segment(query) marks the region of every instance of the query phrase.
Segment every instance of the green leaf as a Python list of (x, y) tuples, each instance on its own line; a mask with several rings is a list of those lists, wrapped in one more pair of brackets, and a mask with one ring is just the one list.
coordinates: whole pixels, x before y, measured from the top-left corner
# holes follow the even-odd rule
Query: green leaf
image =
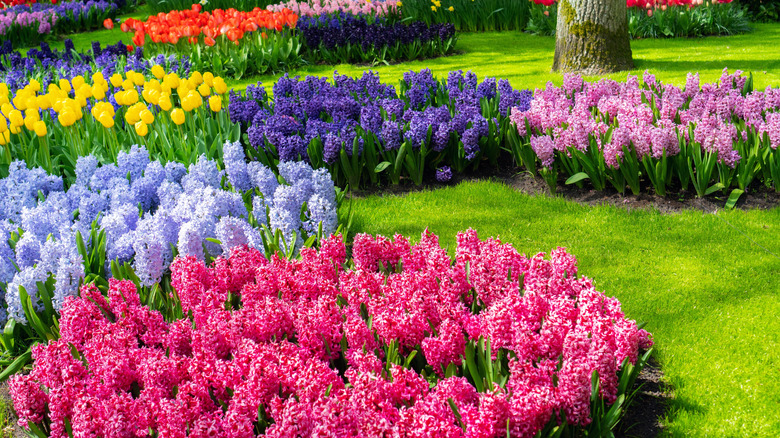
[(376, 173), (380, 173), (387, 169), (387, 168), (391, 166), (392, 163), (388, 161), (384, 161), (378, 164), (377, 164), (373, 171)]
[(729, 196), (725, 205), (726, 210), (727, 209), (733, 209), (735, 205), (740, 197), (744, 192), (744, 190), (738, 189), (734, 189)]
[(17, 358), (7, 367), (0, 374), (0, 382), (4, 381), (17, 372), (28, 363), (32, 360), (31, 354), (31, 350), (29, 348), (27, 351)]
[(716, 183), (708, 188), (704, 193), (704, 196), (706, 196), (720, 190), (724, 189), (726, 187), (721, 183)]

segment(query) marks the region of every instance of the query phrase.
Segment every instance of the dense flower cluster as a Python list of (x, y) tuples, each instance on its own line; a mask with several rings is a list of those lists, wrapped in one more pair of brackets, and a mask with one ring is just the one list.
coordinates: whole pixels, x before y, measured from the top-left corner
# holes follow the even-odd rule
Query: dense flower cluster
[[(335, 15), (305, 16), (299, 20), (298, 28), (310, 53), (306, 55), (316, 61), (321, 59), (331, 63), (346, 62), (364, 62), (374, 60), (401, 60), (410, 58), (410, 53), (404, 46), (414, 45), (415, 50), (411, 52), (416, 57), (430, 57), (444, 55), (454, 48), (455, 29), (452, 24), (441, 24), (427, 25), (419, 20), (409, 23), (390, 23), (383, 17), (377, 18), (365, 15), (350, 15), (343, 12)], [(358, 52), (348, 49), (351, 47), (361, 48)]]
[[(374, 73), (366, 73), (358, 79), (335, 74), (332, 83), (325, 78), (310, 76), (303, 79), (284, 76), (274, 85), (272, 101), (262, 85), (248, 87), (245, 96), (231, 94), (229, 109), (231, 120), (248, 128), (248, 137), (252, 147), (272, 151), (283, 161), (314, 158), (308, 152), (314, 151), (324, 164), (337, 165), (341, 150), (351, 155), (356, 144), (359, 152), (365, 147), (373, 147), (377, 156), (398, 151), (406, 142), (412, 150), (420, 150), (423, 145), (430, 150), (443, 153), (452, 150), (463, 150), (463, 159), (469, 162), (479, 155), (492, 126), (496, 131), (497, 119), (503, 119), (510, 108), (528, 108), (532, 98), (531, 92), (514, 90), (507, 81), (488, 78), (479, 84), (475, 73), (451, 72), (447, 80), (439, 82), (428, 69), (418, 72), (405, 72), (400, 95), (394, 87), (381, 83)], [(482, 110), (481, 102), (489, 103)], [(462, 165), (455, 170), (462, 171)]]
[(384, 16), (397, 13), (400, 6), (397, 0), (374, 1), (358, 0), (310, 0), (306, 1), (290, 0), (279, 4), (269, 6), (267, 9), (276, 12), (280, 12), (284, 9), (289, 9), (299, 16), (316, 16), (329, 15), (339, 13), (344, 13), (355, 15)]
[(66, 33), (81, 31), (99, 26), (105, 19), (116, 15), (118, 11), (117, 3), (104, 0), (90, 0), (85, 2), (37, 3), (17, 5), (0, 10), (0, 40), (8, 40), (29, 44), (41, 40), (43, 36), (53, 32)]
[(66, 38), (63, 50), (52, 49), (47, 43), (41, 42), (40, 47), (27, 50), (14, 50), (10, 41), (5, 41), (0, 47), (0, 81), (4, 82), (12, 92), (24, 87), (33, 79), (39, 81), (42, 89), (48, 89), (49, 83), (58, 83), (60, 79), (71, 80), (77, 76), (87, 77), (99, 72), (107, 78), (116, 73), (125, 73), (131, 70), (151, 75), (151, 70), (154, 65), (159, 65), (168, 72), (175, 73), (182, 77), (188, 77), (190, 73), (190, 63), (188, 57), (166, 56), (159, 55), (148, 60), (144, 55), (142, 48), (136, 48), (129, 53), (126, 46), (121, 42), (111, 45), (102, 46), (100, 42), (92, 41), (91, 52), (80, 53), (75, 50), (72, 40)]
[[(682, 153), (684, 161), (701, 152), (714, 156), (726, 175), (746, 159), (750, 162), (749, 169), (735, 169), (754, 172), (757, 163), (754, 159), (761, 144), (775, 150), (780, 142), (778, 115), (780, 108), (780, 89), (747, 92), (746, 83), (748, 79), (739, 72), (730, 75), (725, 69), (719, 83), (699, 85), (698, 74), (689, 74), (684, 88), (658, 82), (652, 74), (645, 73), (642, 85), (636, 76), (630, 76), (625, 84), (608, 79), (588, 84), (580, 76), (566, 75), (562, 87), (551, 86), (537, 91), (528, 110), (515, 109), (510, 116), (520, 135), (530, 137), (530, 144), (544, 167), (551, 167), (554, 161), (571, 159), (571, 148), (587, 154), (595, 148), (602, 155), (608, 169), (618, 169), (627, 164), (634, 166), (636, 161), (672, 159)], [(689, 166), (684, 162), (679, 171), (687, 176)], [(704, 171), (697, 161), (698, 175)], [(727, 188), (731, 184), (722, 181)]]
[(180, 40), (186, 40), (191, 43), (199, 41), (202, 34), (206, 45), (214, 45), (215, 39), (222, 35), (232, 42), (237, 42), (243, 38), (245, 33), (266, 30), (273, 30), (280, 31), (286, 28), (295, 28), (299, 16), (286, 8), (278, 12), (274, 12), (257, 8), (251, 11), (240, 11), (232, 9), (223, 10), (219, 9), (209, 12), (202, 12), (202, 6), (196, 2), (189, 10), (175, 11), (151, 16), (145, 21), (129, 18), (121, 23), (121, 30), (125, 32), (134, 32), (133, 42), (138, 46), (144, 46), (147, 35), (152, 42), (176, 44)]
[[(315, 171), (305, 163), (282, 163), (278, 170), (286, 183), (280, 184), (271, 170), (257, 162), (247, 164), (240, 143), (226, 143), (223, 171), (218, 164), (202, 157), (188, 168), (179, 163), (151, 161), (147, 151), (139, 147), (120, 153), (115, 164), (100, 166), (93, 156), (79, 158), (76, 168), (76, 183), (64, 191), (62, 177), (49, 175), (40, 168), (28, 170), (23, 162), (13, 162), (8, 178), (0, 180), (0, 191), (3, 195), (2, 232), (6, 237), (11, 232), (20, 232), (21, 236), (12, 251), (6, 239), (1, 239), (0, 282), (8, 283), (5, 299), (10, 317), (25, 323), (18, 287), (23, 286), (36, 303), (36, 281), (45, 282), (51, 274), (57, 279), (53, 305), (58, 311), (66, 297), (74, 295), (85, 272), (75, 241), (75, 232), (87, 237), (94, 223), (106, 234), (106, 267), (113, 261), (130, 263), (143, 285), (149, 286), (160, 281), (175, 253), (203, 260), (225, 253), (231, 248), (242, 245), (264, 249), (258, 225), (281, 231), (289, 241), (296, 232), (300, 244), (301, 236), (316, 234), (321, 222), (324, 233), (333, 233), (337, 227), (335, 190), (329, 175), (324, 169)], [(223, 176), (227, 177), (227, 185), (222, 184)], [(21, 270), (15, 273), (14, 264)], [(221, 244), (206, 239), (217, 239)]]
[[(353, 265), (345, 264), (346, 247), (338, 236), (322, 242), (320, 250), (304, 249), (301, 260), (266, 259), (256, 249), (239, 249), (207, 266), (192, 257), (176, 259), (172, 266), (172, 282), (187, 318), (166, 322), (160, 313), (141, 305), (133, 282), (112, 280), (107, 298), (91, 285), (83, 286), (80, 297), (65, 300), (60, 325), (61, 338), (33, 349), (35, 363), (32, 372), (12, 378), (10, 389), (22, 425), (37, 424), (56, 437), (87, 435), (129, 437), (140, 431), (165, 437), (206, 436), (254, 437), (329, 436), (348, 437), (367, 436), (530, 437), (562, 415), (570, 425), (586, 425), (590, 420), (591, 375), (598, 371), (599, 396), (611, 403), (616, 399), (618, 368), (652, 344), (646, 332), (624, 316), (618, 301), (595, 290), (590, 279), (577, 277), (576, 259), (561, 249), (527, 258), (497, 240), (480, 241), (475, 232), (460, 233), (454, 262), (432, 234), (426, 232), (415, 246), (399, 235), (394, 240), (358, 234), (353, 247)], [(476, 346), (502, 375), (486, 376), (461, 359)], [(482, 352), (483, 338), (491, 341), (492, 355)], [(481, 378), (499, 382), (483, 387)], [(503, 356), (509, 366), (499, 365)]]

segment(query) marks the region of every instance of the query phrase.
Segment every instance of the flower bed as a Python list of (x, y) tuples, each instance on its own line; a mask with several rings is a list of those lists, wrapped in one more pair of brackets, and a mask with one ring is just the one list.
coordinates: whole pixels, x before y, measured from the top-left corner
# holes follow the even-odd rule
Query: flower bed
[(243, 244), (264, 251), (269, 256), (278, 250), (290, 256), (313, 238), (335, 232), (337, 228), (337, 195), (331, 178), (324, 169), (314, 171), (305, 163), (282, 163), (278, 169), (284, 182), (280, 184), (272, 171), (256, 162), (247, 164), (240, 144), (227, 142), (224, 162), (211, 161), (202, 156), (188, 168), (181, 163), (152, 161), (145, 149), (135, 146), (128, 152), (119, 152), (116, 163), (100, 166), (94, 156), (78, 158), (76, 181), (66, 190), (62, 177), (47, 174), (42, 168), (27, 169), (24, 162), (12, 162), (8, 177), (0, 181), (0, 191), (6, 201), (0, 214), (1, 232), (6, 236), (0, 243), (0, 278), (3, 306), (0, 311), (3, 326), (8, 316), (3, 345), (7, 356), (21, 355), (33, 340), (49, 340), (58, 333), (54, 318), (68, 297), (75, 296), (80, 282), (94, 282), (105, 291), (108, 277), (132, 278), (149, 291), (169, 282), (167, 271), (172, 260), (177, 254), (206, 262)]
[(752, 91), (751, 80), (738, 71), (730, 76), (725, 69), (719, 83), (699, 85), (698, 75), (689, 74), (685, 88), (659, 83), (652, 74), (645, 73), (642, 84), (632, 75), (625, 84), (605, 79), (591, 84), (576, 76), (567, 75), (561, 88), (551, 86), (537, 92), (528, 110), (514, 110), (510, 117), (516, 126), (519, 137), (510, 130), (509, 137), (516, 162), (522, 163), (534, 173), (539, 163), (553, 190), (559, 173), (568, 178), (567, 183), (581, 184), (585, 178), (599, 191), (609, 184), (621, 193), (628, 187), (637, 195), (646, 182), (662, 197), (670, 186), (685, 190), (692, 186), (699, 197), (718, 191), (730, 192), (730, 206), (756, 180), (780, 190), (780, 107), (780, 89), (768, 88), (764, 91)]
[[(423, 21), (427, 23), (453, 23), (459, 31), (522, 30), (544, 35), (554, 35), (557, 18), (557, 0), (532, 0), (524, 1), (502, 0), (483, 0), (476, 2), (469, 0), (410, 0), (402, 2), (401, 13), (407, 19)], [(627, 0), (630, 35), (634, 38), (687, 37), (711, 35), (726, 35), (749, 32), (748, 19), (741, 5), (733, 4), (731, 0)]]
[(419, 73), (405, 73), (399, 93), (394, 87), (381, 84), (378, 77), (367, 73), (360, 80), (334, 74), (333, 84), (324, 78), (308, 77), (304, 79), (283, 77), (274, 85), (272, 101), (262, 86), (248, 88), (245, 96), (232, 93), (229, 106), (230, 118), (247, 130), (250, 145), (247, 154), (270, 166), (278, 161), (307, 160), (315, 167), (327, 167), (339, 185), (356, 188), (362, 185), (383, 182), (399, 183), (402, 177), (421, 185), (426, 169), (449, 166), (458, 173), (485, 160), (495, 166), (500, 152), (501, 132), (508, 128), (507, 111), (512, 107), (526, 108), (532, 96), (530, 91), (515, 91), (506, 80), (487, 79), (478, 85), (477, 78), (473, 73), (451, 72), (447, 80), (438, 82), (427, 68)]
[(377, 17), (384, 17), (388, 16), (393, 17), (398, 15), (400, 7), (397, 0), (374, 1), (358, 0), (314, 0), (306, 1), (290, 0), (290, 1), (268, 6), (268, 10), (279, 12), (285, 9), (289, 9), (301, 17), (306, 16), (310, 17), (343, 13), (353, 15), (363, 15)]
[(33, 45), (44, 39), (50, 34), (67, 34), (97, 28), (107, 19), (115, 17), (119, 9), (116, 3), (103, 0), (95, 1), (90, 0), (86, 2), (64, 2), (57, 4), (37, 3), (14, 6), (0, 10), (0, 41), (10, 40), (14, 45)]
[(429, 26), (422, 22), (418, 21), (409, 24), (401, 23), (390, 24), (384, 17), (355, 16), (341, 13), (334, 16), (324, 15), (309, 17), (303, 16), (298, 23), (298, 31), (302, 34), (305, 47), (304, 57), (311, 62), (324, 62), (333, 64), (344, 63), (375, 63), (415, 60), (421, 58), (430, 58), (445, 55), (453, 51), (457, 40), (454, 26), (450, 24), (436, 24)]
[(75, 167), (78, 157), (93, 154), (103, 163), (115, 162), (119, 152), (133, 144), (143, 144), (156, 159), (192, 164), (202, 153), (213, 159), (221, 156), (221, 146), (225, 141), (238, 139), (238, 127), (232, 124), (221, 105), (228, 88), (223, 79), (210, 73), (193, 72), (189, 78), (181, 78), (175, 73), (166, 73), (162, 66), (154, 65), (147, 73), (151, 78), (130, 69), (124, 75), (117, 72), (107, 78), (100, 70), (89, 77), (78, 76), (49, 83), (45, 93), (40, 82), (32, 80), (23, 88), (10, 95), (5, 84), (0, 83), (0, 110), (6, 118), (0, 119), (0, 145), (5, 147), (0, 162), (8, 166), (13, 160), (24, 159), (30, 166), (41, 167), (50, 173), (64, 174), (69, 181), (75, 179)]
[(9, 40), (0, 47), (0, 82), (4, 82), (12, 94), (26, 86), (33, 80), (39, 81), (42, 90), (47, 90), (50, 83), (58, 84), (60, 79), (72, 80), (78, 76), (89, 77), (99, 72), (105, 77), (110, 77), (115, 73), (125, 74), (129, 71), (143, 72), (148, 76), (152, 76), (151, 70), (156, 65), (160, 65), (167, 73), (174, 73), (182, 77), (190, 77), (190, 63), (188, 58), (159, 55), (149, 59), (144, 56), (142, 48), (136, 48), (129, 51), (126, 45), (121, 42), (103, 47), (99, 42), (93, 40), (90, 51), (80, 53), (75, 50), (72, 40), (66, 38), (63, 50), (54, 50), (45, 42), (40, 43), (40, 48), (14, 50)]
[(238, 250), (208, 267), (193, 258), (178, 258), (172, 266), (172, 280), (183, 316), (164, 319), (165, 312), (145, 307), (134, 283), (111, 281), (107, 299), (93, 285), (83, 287), (80, 298), (68, 298), (64, 305), (59, 339), (34, 348), (35, 364), (31, 373), (12, 378), (11, 392), (22, 423), (39, 435), (63, 436), (67, 433), (128, 436), (138, 429), (162, 436), (229, 436), (233, 437), (309, 435), (326, 432), (335, 436), (414, 436), (421, 432), (445, 436), (551, 436), (587, 430), (592, 434), (614, 427), (635, 377), (647, 357), (639, 351), (652, 345), (647, 333), (622, 314), (619, 302), (596, 291), (588, 278), (577, 278), (576, 260), (562, 249), (528, 258), (496, 240), (480, 241), (473, 231), (459, 235), (455, 259), (450, 259), (432, 234), (425, 232), (416, 246), (399, 236), (393, 240), (363, 235), (356, 236), (351, 263), (346, 261), (346, 247), (338, 236), (322, 242), (320, 251), (305, 249), (300, 260), (267, 259), (253, 249)]
[(133, 43), (138, 46), (144, 46), (149, 56), (160, 54), (188, 57), (194, 69), (206, 69), (216, 74), (239, 78), (247, 74), (261, 74), (298, 65), (301, 45), (298, 37), (288, 30), (296, 27), (298, 16), (285, 8), (279, 12), (257, 9), (247, 12), (232, 9), (203, 12), (200, 4), (194, 4), (191, 9), (150, 16), (145, 22), (130, 18), (121, 23), (121, 31), (134, 33)]

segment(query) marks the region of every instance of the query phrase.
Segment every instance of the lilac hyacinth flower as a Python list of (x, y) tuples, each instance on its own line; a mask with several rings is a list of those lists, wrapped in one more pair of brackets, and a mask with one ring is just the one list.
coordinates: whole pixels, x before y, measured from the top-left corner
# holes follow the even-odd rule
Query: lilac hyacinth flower
[(228, 180), (235, 190), (244, 191), (252, 189), (252, 182), (248, 170), (243, 147), (240, 142), (233, 142), (227, 141), (223, 147), (223, 159), (226, 172), (228, 176)]
[(219, 220), (216, 226), (215, 232), (217, 240), (221, 242), (223, 254), (229, 254), (233, 248), (245, 245), (263, 251), (262, 239), (259, 232), (253, 228), (244, 219), (229, 217), (224, 217)]

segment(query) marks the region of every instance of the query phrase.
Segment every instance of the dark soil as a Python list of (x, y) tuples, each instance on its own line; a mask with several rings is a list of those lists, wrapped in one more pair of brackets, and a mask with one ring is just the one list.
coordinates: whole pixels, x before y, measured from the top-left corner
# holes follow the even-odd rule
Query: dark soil
[[(572, 201), (587, 205), (598, 205), (607, 204), (631, 210), (641, 209), (648, 210), (657, 210), (662, 214), (676, 213), (686, 210), (696, 210), (712, 213), (725, 208), (728, 193), (717, 192), (704, 198), (697, 198), (691, 186), (687, 191), (673, 187), (669, 188), (665, 197), (655, 194), (652, 187), (644, 185), (639, 195), (634, 195), (626, 188), (626, 193), (620, 194), (610, 186), (602, 191), (593, 190), (585, 179), (582, 189), (574, 184), (566, 186), (564, 178), (559, 179), (555, 195), (552, 194), (546, 182), (540, 176), (534, 177), (529, 171), (517, 172), (517, 168), (508, 160), (510, 164), (497, 169), (487, 166), (480, 170), (466, 175), (454, 175), (452, 181), (445, 183), (439, 183), (430, 176), (420, 188), (402, 180), (401, 185), (369, 188), (353, 193), (356, 197), (391, 194), (396, 195), (451, 186), (464, 181), (489, 180), (500, 182), (528, 195), (559, 196)], [(769, 209), (780, 206), (780, 193), (755, 182), (739, 199), (735, 208), (747, 210), (754, 209)]]
[(614, 435), (618, 438), (627, 438), (631, 437), (642, 438), (653, 438), (659, 436), (663, 428), (661, 422), (671, 397), (668, 389), (662, 381), (662, 374), (659, 364), (652, 357), (639, 375), (636, 383), (638, 390), (617, 428)]

